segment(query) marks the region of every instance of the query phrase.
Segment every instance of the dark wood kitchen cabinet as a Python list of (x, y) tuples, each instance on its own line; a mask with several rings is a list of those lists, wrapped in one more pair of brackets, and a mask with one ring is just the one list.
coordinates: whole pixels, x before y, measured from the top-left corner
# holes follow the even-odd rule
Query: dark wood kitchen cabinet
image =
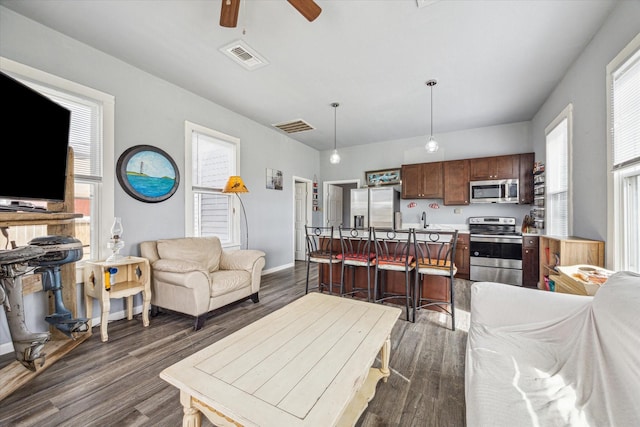
[(442, 162), (433, 162), (431, 163), (426, 163), (402, 165), (401, 175), (402, 177), (402, 199), (443, 199), (443, 171)]
[(455, 277), (457, 278), (469, 280), (470, 274), (470, 235), (465, 233), (463, 234), (458, 234), (458, 237), (456, 245), (455, 261), (455, 265), (457, 269), (457, 273)]
[(539, 237), (527, 235), (523, 236), (522, 255), (522, 272), (523, 276), (522, 281), (524, 287), (537, 287), (539, 276)]
[(492, 157), (476, 158), (470, 159), (470, 180), (473, 181), (480, 180), (503, 179), (515, 179), (519, 178), (520, 172), (520, 158), (517, 154), (515, 155), (494, 156)]
[(533, 175), (533, 168), (535, 160), (535, 153), (525, 153), (519, 155), (519, 204), (532, 204), (534, 200)]
[(469, 205), (469, 160), (463, 160), (447, 161), (443, 162), (444, 190), (444, 205)]

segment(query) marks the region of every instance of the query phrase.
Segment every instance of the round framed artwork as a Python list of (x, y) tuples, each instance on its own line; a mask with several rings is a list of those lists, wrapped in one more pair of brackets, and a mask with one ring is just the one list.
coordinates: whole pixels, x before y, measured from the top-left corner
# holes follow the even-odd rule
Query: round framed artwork
[(155, 203), (163, 201), (171, 197), (177, 190), (179, 183), (179, 172), (176, 164), (168, 154), (159, 148), (148, 145), (138, 145), (129, 148), (119, 157), (116, 168), (117, 177), (120, 184), (127, 194), (138, 200), (149, 203)]

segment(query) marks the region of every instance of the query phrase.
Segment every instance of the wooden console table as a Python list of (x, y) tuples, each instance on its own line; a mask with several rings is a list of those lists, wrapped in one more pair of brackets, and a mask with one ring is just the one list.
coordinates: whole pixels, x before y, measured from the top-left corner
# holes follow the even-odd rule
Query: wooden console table
[[(180, 390), (180, 398), (184, 411), (183, 426), (200, 427), (202, 412), (216, 425), (224, 426), (303, 427), (354, 426), (375, 393), (377, 381), (389, 377), (390, 334), (401, 312), (399, 308), (313, 292), (308, 294), (162, 371), (159, 376)], [(376, 356), (380, 353), (380, 367), (374, 367)]]

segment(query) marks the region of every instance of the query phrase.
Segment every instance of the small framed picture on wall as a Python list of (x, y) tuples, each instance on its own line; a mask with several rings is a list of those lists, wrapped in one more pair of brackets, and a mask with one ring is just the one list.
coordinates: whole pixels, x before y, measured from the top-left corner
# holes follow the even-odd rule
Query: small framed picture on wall
[(266, 170), (266, 188), (269, 189), (279, 190), (283, 190), (283, 178), (282, 171), (274, 169), (268, 168)]

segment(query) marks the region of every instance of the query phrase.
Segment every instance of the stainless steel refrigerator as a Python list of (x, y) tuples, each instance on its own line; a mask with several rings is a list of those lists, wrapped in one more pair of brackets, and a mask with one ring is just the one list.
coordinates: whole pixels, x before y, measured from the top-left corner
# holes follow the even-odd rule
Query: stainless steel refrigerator
[(401, 228), (400, 213), (400, 191), (394, 187), (374, 187), (370, 188), (351, 189), (351, 204), (350, 227), (365, 228), (371, 226), (375, 227), (396, 228)]

